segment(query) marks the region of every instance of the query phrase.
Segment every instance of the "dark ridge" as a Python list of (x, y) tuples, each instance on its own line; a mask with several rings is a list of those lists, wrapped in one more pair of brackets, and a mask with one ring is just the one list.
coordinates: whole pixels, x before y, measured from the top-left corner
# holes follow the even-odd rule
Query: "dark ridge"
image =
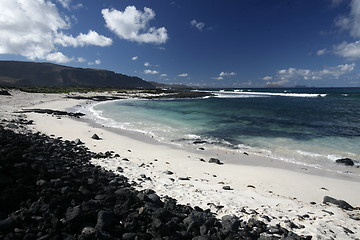
[(126, 170), (120, 169), (116, 172), (107, 171), (90, 163), (91, 158), (117, 158), (122, 161), (120, 155), (113, 152), (99, 153), (91, 152), (77, 141), (64, 141), (46, 136), (39, 133), (28, 133), (20, 134), (0, 126), (0, 239), (65, 239), (69, 240), (102, 239), (218, 239), (310, 239), (311, 237), (304, 238), (279, 226), (271, 226), (254, 218), (244, 221), (238, 217), (228, 215), (219, 220), (209, 210), (177, 204), (175, 199), (168, 197), (161, 198), (152, 190), (139, 191), (133, 188), (134, 183), (130, 184), (126, 177), (116, 174)]
[(0, 85), (5, 86), (33, 86), (56, 87), (62, 87), (66, 86), (77, 87), (81, 86), (84, 87), (114, 87), (131, 89), (140, 88), (150, 89), (155, 88), (151, 83), (147, 82), (140, 78), (121, 74), (106, 70), (94, 69), (77, 68), (48, 63), (31, 62), (9, 61), (0, 61)]

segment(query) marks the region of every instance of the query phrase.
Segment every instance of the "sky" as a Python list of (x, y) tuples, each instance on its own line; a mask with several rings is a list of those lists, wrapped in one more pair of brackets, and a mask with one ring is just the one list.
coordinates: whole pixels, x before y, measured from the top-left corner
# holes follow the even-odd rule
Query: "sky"
[(104, 69), (132, 76), (137, 76), (145, 80), (169, 84), (183, 84), (201, 87), (226, 87), (237, 88), (291, 86), (332, 87), (360, 87), (360, 0), (135, 0), (0, 0), (0, 60), (48, 62), (75, 67)]

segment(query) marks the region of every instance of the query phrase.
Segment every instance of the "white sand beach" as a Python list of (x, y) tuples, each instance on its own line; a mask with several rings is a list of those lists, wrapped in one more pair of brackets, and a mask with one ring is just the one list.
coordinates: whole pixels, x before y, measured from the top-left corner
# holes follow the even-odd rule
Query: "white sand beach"
[[(210, 149), (200, 150), (195, 145), (191, 148), (161, 143), (144, 134), (117, 129), (106, 128), (92, 122), (85, 116), (80, 119), (35, 113), (14, 113), (22, 109), (37, 108), (68, 111), (69, 108), (79, 105), (86, 107), (94, 102), (87, 100), (78, 100), (66, 98), (66, 94), (34, 94), (17, 91), (11, 91), (12, 96), (0, 96), (1, 108), (1, 117), (7, 119), (26, 115), (28, 120), (34, 120), (34, 125), (28, 125), (31, 130), (73, 141), (78, 138), (92, 151), (97, 152), (113, 151), (120, 154), (121, 158), (93, 160), (94, 164), (116, 172), (120, 166), (123, 170), (121, 174), (136, 182), (139, 189), (149, 188), (154, 190), (161, 196), (167, 195), (176, 199), (182, 204), (187, 204), (205, 209), (209, 208), (220, 216), (227, 214), (234, 214), (245, 219), (255, 217), (271, 225), (280, 224), (300, 235), (310, 235), (315, 239), (355, 239), (360, 238), (360, 209), (350, 211), (344, 210), (334, 205), (322, 204), (323, 197), (328, 196), (346, 201), (354, 207), (360, 206), (360, 169), (355, 167), (346, 169), (357, 174), (331, 172), (278, 161), (253, 154), (247, 155), (240, 151), (234, 151), (230, 152), (223, 149)], [(220, 165), (207, 162), (212, 158), (216, 158), (225, 164)], [(101, 139), (96, 141), (90, 137), (96, 133)], [(231, 190), (224, 190), (223, 186), (229, 186)], [(88, 95), (95, 95), (96, 93), (88, 93)], [(97, 93), (101, 95), (106, 93)]]

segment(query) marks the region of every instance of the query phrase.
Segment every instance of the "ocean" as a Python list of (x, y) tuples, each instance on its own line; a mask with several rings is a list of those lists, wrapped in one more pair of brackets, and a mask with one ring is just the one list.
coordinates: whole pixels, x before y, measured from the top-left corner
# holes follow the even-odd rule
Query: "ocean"
[(178, 145), (225, 149), (229, 151), (242, 151), (252, 154), (264, 155), (271, 158), (302, 165), (330, 170), (343, 171), (345, 167), (334, 162), (338, 158), (350, 158), (354, 160), (356, 165), (360, 166), (360, 88), (292, 88), (290, 89), (246, 89), (204, 90), (211, 92), (215, 96), (198, 99), (169, 99), (145, 100), (137, 99), (103, 102), (92, 106), (90, 110), (95, 121), (105, 126), (141, 132), (150, 135), (160, 141)]

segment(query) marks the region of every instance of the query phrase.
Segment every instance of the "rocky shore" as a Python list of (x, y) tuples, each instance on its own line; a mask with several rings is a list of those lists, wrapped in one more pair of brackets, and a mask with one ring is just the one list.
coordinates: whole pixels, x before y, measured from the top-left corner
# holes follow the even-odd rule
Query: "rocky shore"
[[(134, 97), (138, 95), (94, 93), (82, 94), (81, 100), (68, 98), (79, 94), (41, 94), (10, 91), (10, 95), (0, 95), (0, 239), (311, 239), (360, 239), (359, 232), (358, 183), (352, 175), (326, 177), (320, 173), (308, 174), (312, 169), (292, 171), (275, 168), (231, 163), (232, 159), (262, 163), (269, 159), (260, 159), (252, 154), (232, 154), (198, 148), (200, 142), (195, 142), (193, 150), (176, 148), (158, 144), (150, 138), (113, 131), (87, 121), (87, 115), (76, 115), (70, 110), (74, 106), (86, 106), (97, 100), (97, 96)], [(344, 168), (354, 171), (358, 170), (343, 160)], [(154, 97), (155, 95), (144, 92), (143, 97)]]
[[(123, 161), (119, 154), (113, 152), (99, 153), (90, 152), (87, 148), (73, 141), (65, 141), (36, 133), (17, 133), (10, 129), (0, 126), (0, 239), (42, 239), (174, 239), (310, 239), (311, 237), (300, 236), (279, 226), (270, 226), (261, 221), (252, 218), (246, 221), (236, 216), (227, 215), (218, 220), (209, 210), (177, 204), (175, 199), (169, 197), (161, 198), (153, 191), (149, 189), (141, 191), (136, 190), (125, 177), (115, 173), (93, 165), (89, 161), (94, 158), (113, 158), (119, 161)], [(12, 125), (32, 124), (19, 121)], [(7, 121), (2, 124), (8, 126)]]

